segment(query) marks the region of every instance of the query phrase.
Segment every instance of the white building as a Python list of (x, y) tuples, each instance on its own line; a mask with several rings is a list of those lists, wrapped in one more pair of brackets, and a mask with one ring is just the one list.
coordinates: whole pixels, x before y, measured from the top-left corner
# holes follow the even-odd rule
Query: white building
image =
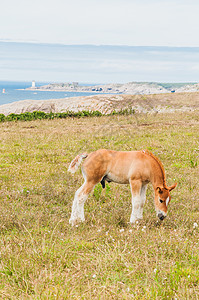
[(35, 88), (36, 86), (34, 79), (32, 82), (32, 88)]

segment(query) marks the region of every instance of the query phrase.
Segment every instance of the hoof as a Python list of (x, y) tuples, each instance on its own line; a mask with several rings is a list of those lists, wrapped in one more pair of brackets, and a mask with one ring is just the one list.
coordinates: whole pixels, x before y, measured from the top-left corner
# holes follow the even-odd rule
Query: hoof
[(74, 226), (78, 223), (78, 220), (76, 219), (70, 219), (69, 221), (69, 225), (70, 223), (73, 227)]
[(140, 222), (140, 221), (144, 219), (142, 217), (138, 218), (133, 217), (133, 218), (130, 219), (130, 224), (136, 224)]
[(70, 224), (73, 226), (74, 226), (80, 223), (81, 222), (85, 221), (80, 219), (81, 218), (73, 219), (70, 218), (69, 223)]

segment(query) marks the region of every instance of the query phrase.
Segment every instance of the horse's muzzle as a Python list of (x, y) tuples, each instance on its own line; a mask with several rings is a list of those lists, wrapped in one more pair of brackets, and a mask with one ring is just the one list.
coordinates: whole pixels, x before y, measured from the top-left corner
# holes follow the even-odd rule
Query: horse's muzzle
[(161, 212), (158, 212), (158, 218), (161, 220), (165, 220), (163, 219), (167, 216)]

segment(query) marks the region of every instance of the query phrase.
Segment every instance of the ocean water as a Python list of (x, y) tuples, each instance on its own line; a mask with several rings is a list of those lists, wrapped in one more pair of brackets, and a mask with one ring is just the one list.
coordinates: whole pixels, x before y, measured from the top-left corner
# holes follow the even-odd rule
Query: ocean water
[[(1, 105), (18, 101), (23, 100), (39, 100), (56, 99), (72, 97), (81, 96), (88, 96), (93, 94), (95, 93), (77, 92), (65, 92), (43, 91), (38, 91), (24, 90), (27, 88), (31, 86), (33, 84), (30, 82), (22, 82), (4, 81), (0, 81), (0, 105)], [(37, 87), (47, 84), (48, 83), (41, 82), (37, 83), (39, 82), (36, 83)], [(5, 93), (3, 93), (3, 90), (5, 90)]]

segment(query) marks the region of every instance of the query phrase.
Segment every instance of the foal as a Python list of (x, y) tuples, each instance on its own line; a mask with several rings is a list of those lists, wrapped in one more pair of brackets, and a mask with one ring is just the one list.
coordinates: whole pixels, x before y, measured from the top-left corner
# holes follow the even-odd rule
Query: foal
[(128, 151), (130, 152), (108, 150), (104, 149), (100, 149), (89, 154), (85, 153), (76, 156), (69, 166), (68, 171), (74, 174), (84, 158), (85, 160), (82, 166), (82, 172), (85, 182), (76, 192), (72, 207), (71, 217), (69, 222), (74, 225), (79, 221), (84, 221), (84, 204), (89, 194), (97, 183), (101, 182), (102, 186), (105, 187), (105, 181), (110, 182), (114, 182), (122, 184), (130, 184), (132, 197), (132, 211), (130, 219), (130, 223), (134, 223), (138, 220), (143, 218), (143, 208), (146, 198), (147, 183), (151, 182), (153, 186), (155, 194), (155, 206), (157, 215), (161, 221), (167, 216), (167, 208), (171, 198), (170, 191), (176, 187), (177, 183), (167, 188), (164, 167), (158, 158), (148, 151)]

